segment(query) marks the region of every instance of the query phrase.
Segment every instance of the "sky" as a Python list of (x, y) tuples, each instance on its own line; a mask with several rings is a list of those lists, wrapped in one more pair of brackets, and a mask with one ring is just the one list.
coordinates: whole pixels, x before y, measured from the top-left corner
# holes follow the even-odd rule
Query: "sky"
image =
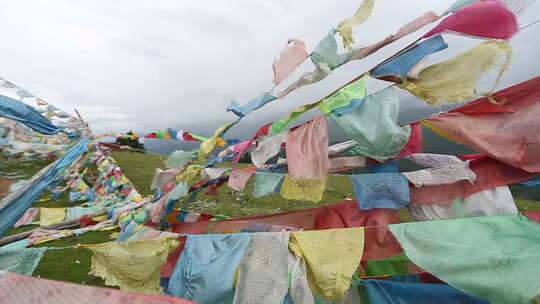
[[(353, 13), (361, 1), (357, 0), (326, 1), (320, 0), (246, 0), (224, 1), (213, 0), (153, 1), (88, 1), (76, 0), (30, 1), (0, 1), (0, 35), (4, 42), (0, 50), (0, 76), (70, 113), (77, 108), (96, 134), (110, 131), (123, 132), (131, 129), (143, 133), (171, 127), (190, 131), (207, 137), (223, 123), (237, 118), (224, 110), (233, 98), (243, 103), (272, 88), (272, 62), (290, 37), (304, 40), (309, 53), (328, 30)], [(362, 60), (349, 63), (336, 70), (326, 79), (316, 84), (299, 89), (286, 97), (250, 114), (230, 131), (232, 137), (248, 138), (262, 125), (282, 117), (297, 106), (316, 101), (402, 48), (428, 30), (429, 26)], [(406, 23), (430, 10), (440, 14), (451, 4), (452, 0), (403, 0), (383, 1), (379, 0), (371, 17), (363, 24), (354, 28), (355, 46), (367, 45), (382, 39)], [(540, 53), (540, 23), (517, 34), (511, 41), (514, 53), (513, 61), (499, 88), (524, 81), (538, 75), (540, 63), (536, 55)], [(450, 48), (432, 57), (433, 63), (450, 58), (478, 44), (482, 40), (450, 35), (445, 35)], [(400, 101), (402, 116), (414, 116), (429, 110), (423, 102), (403, 90)], [(540, 3), (535, 2), (519, 19), (520, 26), (539, 19)], [(308, 59), (280, 87), (284, 87), (298, 78), (301, 73), (314, 68)], [(369, 93), (382, 89), (391, 83), (370, 79), (367, 84)], [(313, 118), (314, 112), (304, 116), (303, 120)], [(399, 117), (404, 122), (408, 117)]]

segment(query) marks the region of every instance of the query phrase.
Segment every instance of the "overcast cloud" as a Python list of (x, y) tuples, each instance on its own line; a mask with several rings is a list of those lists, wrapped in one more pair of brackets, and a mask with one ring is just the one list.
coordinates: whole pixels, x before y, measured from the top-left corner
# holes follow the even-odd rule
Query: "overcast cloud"
[[(234, 114), (224, 112), (231, 98), (244, 102), (272, 88), (272, 60), (290, 37), (305, 40), (308, 50), (312, 50), (329, 29), (353, 13), (361, 0), (324, 1), (320, 0), (291, 1), (287, 0), (187, 1), (4, 1), (0, 3), (0, 36), (4, 40), (0, 52), (0, 76), (69, 112), (77, 108), (96, 132), (133, 130), (144, 132), (170, 127), (181, 128), (206, 136), (224, 122), (235, 118)], [(245, 138), (263, 124), (281, 117), (293, 108), (319, 99), (417, 38), (419, 32), (387, 47), (364, 60), (347, 64), (320, 83), (302, 88), (250, 115), (232, 130), (231, 134)], [(440, 13), (450, 5), (451, 0), (379, 0), (370, 19), (354, 29), (357, 45), (365, 45), (375, 42), (394, 32), (402, 25), (429, 10)], [(526, 80), (539, 74), (539, 25), (528, 28), (513, 38), (514, 60), (500, 87)], [(452, 57), (480, 42), (474, 39), (447, 35), (449, 49), (433, 57), (433, 62)], [(402, 111), (408, 113), (424, 104), (404, 91), (402, 95)], [(538, 18), (540, 3), (535, 3), (518, 19), (521, 26)], [(293, 81), (304, 71), (313, 70), (308, 59), (281, 87)], [(389, 84), (370, 78), (367, 91), (373, 92)]]

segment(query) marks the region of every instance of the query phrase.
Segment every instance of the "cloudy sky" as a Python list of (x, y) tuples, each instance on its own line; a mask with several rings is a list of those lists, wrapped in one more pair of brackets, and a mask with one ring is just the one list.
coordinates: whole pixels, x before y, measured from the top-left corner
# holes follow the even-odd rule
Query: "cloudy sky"
[[(108, 1), (56, 0), (52, 1), (0, 1), (0, 35), (4, 42), (0, 50), (0, 76), (71, 113), (76, 107), (96, 133), (131, 129), (142, 132), (170, 127), (187, 129), (201, 135), (208, 135), (222, 123), (236, 118), (233, 114), (224, 112), (231, 98), (244, 102), (272, 88), (272, 61), (289, 38), (299, 38), (305, 41), (309, 52), (328, 30), (353, 13), (360, 0), (325, 1), (321, 0), (257, 0), (213, 1), (209, 0), (157, 1)], [(428, 27), (387, 47), (364, 60), (350, 63), (338, 69), (324, 81), (295, 91), (285, 98), (251, 114), (232, 130), (231, 135), (247, 137), (259, 126), (279, 118), (297, 106), (315, 101), (406, 45), (428, 29)], [(353, 29), (357, 45), (366, 45), (377, 41), (394, 32), (402, 25), (429, 10), (440, 13), (454, 0), (385, 0), (379, 0), (369, 21)], [(526, 29), (513, 38), (514, 60), (500, 87), (526, 80), (537, 75), (540, 70), (539, 24)], [(433, 57), (433, 62), (452, 57), (480, 42), (474, 39), (447, 35), (448, 49)], [(403, 91), (401, 104), (402, 113), (421, 112), (422, 102)], [(519, 19), (520, 26), (538, 19), (540, 3), (534, 3)], [(282, 86), (292, 82), (303, 72), (313, 70), (313, 65), (307, 60)], [(368, 91), (373, 92), (389, 84), (378, 80), (368, 80)]]

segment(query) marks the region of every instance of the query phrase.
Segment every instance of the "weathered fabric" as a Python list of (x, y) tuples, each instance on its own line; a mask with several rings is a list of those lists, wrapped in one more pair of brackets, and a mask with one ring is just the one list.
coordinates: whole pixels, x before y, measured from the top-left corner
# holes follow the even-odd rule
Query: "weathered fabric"
[(297, 81), (292, 83), (285, 89), (277, 94), (277, 97), (281, 99), (293, 91), (303, 86), (315, 83), (320, 81), (324, 79), (329, 75), (330, 75), (332, 70), (330, 68), (327, 63), (321, 63), (319, 64), (315, 64), (315, 70), (312, 72), (304, 72)]
[(238, 273), (238, 279), (233, 304), (249, 304), (254, 303), (267, 304), (282, 303), (288, 291), (288, 284), (287, 280), (288, 274), (288, 257), (290, 253), (288, 249), (289, 239), (289, 233), (286, 232), (282, 233), (257, 233), (252, 235), (250, 242), (240, 263)]
[(160, 272), (160, 268), (164, 264), (169, 253), (179, 246), (179, 242), (174, 238), (157, 238), (159, 239), (119, 242), (109, 242), (97, 245), (88, 245), (89, 249), (93, 252), (91, 269), (90, 274), (103, 278), (106, 285), (113, 286), (119, 286), (121, 290), (142, 292), (147, 293), (159, 293), (161, 289), (159, 286)]
[(457, 157), (452, 155), (437, 154), (427, 153), (416, 153), (406, 156), (406, 158), (420, 165), (431, 167), (439, 167), (446, 166), (454, 164), (460, 164), (464, 162)]
[(361, 104), (365, 98), (366, 92), (365, 81), (366, 77), (363, 77), (340, 89), (329, 97), (324, 99), (319, 106), (320, 109), (323, 113), (328, 114), (337, 110), (340, 109), (340, 115), (345, 114)]
[(535, 175), (494, 160), (486, 158), (471, 161), (470, 166), (475, 173), (477, 178), (473, 185), (467, 181), (461, 181), (453, 184), (445, 185), (440, 185), (417, 187), (410, 187), (411, 201), (414, 204), (432, 203), (445, 204), (451, 204), (452, 200), (456, 198), (462, 198), (484, 190), (515, 183), (525, 180)]
[(447, 48), (448, 46), (441, 35), (436, 35), (416, 45), (412, 48), (404, 53), (375, 68), (370, 71), (370, 76), (374, 78), (393, 81), (400, 81), (398, 82), (406, 81), (407, 75), (411, 69), (417, 65), (420, 61), (430, 55)]
[(112, 304), (123, 304), (127, 303), (134, 304), (197, 304), (194, 302), (179, 298), (169, 297), (162, 295), (152, 295), (129, 292), (84, 285), (20, 275), (13, 273), (0, 274), (0, 292), (5, 303), (36, 304), (70, 304), (74, 303), (85, 304), (107, 303)]
[(287, 132), (281, 132), (276, 134), (263, 137), (259, 142), (258, 147), (251, 152), (251, 158), (253, 163), (256, 167), (260, 167), (264, 165), (270, 158), (276, 155), (280, 152), (281, 148), (281, 144), (286, 140)]
[[(427, 38), (439, 33), (446, 31), (456, 32), (477, 37), (500, 39), (510, 39), (518, 30), (518, 25), (515, 15), (500, 1), (477, 1), (477, 2), (464, 6), (442, 21), (436, 26), (421, 38)], [(454, 3), (445, 13), (463, 6), (463, 3)]]
[(329, 172), (333, 172), (349, 170), (354, 168), (365, 167), (366, 163), (366, 158), (362, 156), (341, 156), (343, 157), (338, 157), (330, 158), (329, 162)]
[(290, 124), (296, 120), (299, 116), (308, 111), (318, 106), (320, 102), (316, 102), (311, 104), (301, 106), (296, 108), (290, 113), (285, 117), (279, 120), (277, 120), (270, 125), (270, 128), (271, 134), (276, 134), (285, 131)]
[(507, 186), (500, 186), (473, 194), (462, 199), (455, 199), (452, 205), (438, 204), (409, 204), (407, 207), (412, 216), (418, 221), (452, 219), (454, 218), (465, 217), (488, 216), (506, 214), (517, 214), (518, 212), (512, 194)]
[(198, 154), (198, 150), (186, 151), (180, 150), (176, 150), (170, 154), (165, 163), (168, 167), (176, 169), (180, 169), (186, 164), (196, 159)]
[(66, 216), (66, 208), (40, 208), (39, 217), (40, 226), (48, 226), (54, 224), (59, 223), (65, 220)]
[(204, 168), (200, 173), (202, 178), (206, 178), (215, 179), (221, 176), (226, 172), (230, 170), (230, 168)]
[(235, 168), (230, 175), (227, 186), (233, 189), (239, 191), (243, 191), (247, 182), (251, 176), (255, 174), (255, 170), (252, 168), (241, 169), (237, 169)]
[[(410, 126), (399, 127), (397, 124), (397, 119), (399, 111), (399, 101), (396, 89), (392, 87), (389, 87), (368, 96), (365, 101), (358, 107), (354, 109), (349, 113), (341, 116), (333, 115), (329, 115), (332, 119), (348, 136), (353, 138), (358, 144), (358, 149), (363, 155), (380, 161), (384, 161), (398, 155), (407, 142), (411, 132)], [(379, 113), (375, 116), (373, 113)]]
[(387, 208), (398, 209), (406, 206), (410, 202), (408, 181), (401, 173), (377, 173), (375, 174), (367, 174), (351, 175), (355, 196), (362, 210), (369, 210), (375, 208)]
[(39, 213), (40, 209), (41, 208), (29, 208), (23, 215), (14, 225), (15, 228), (21, 226), (29, 225), (35, 220)]
[(326, 121), (326, 116), (322, 115), (288, 132), (286, 142), (286, 152), (288, 163), (288, 173), (281, 189), (281, 195), (288, 199), (294, 199), (316, 201), (320, 201), (324, 192), (329, 165), (328, 154), (328, 133)]
[(357, 25), (361, 24), (367, 20), (371, 14), (375, 5), (375, 0), (363, 0), (362, 2), (355, 12), (354, 15), (340, 22), (337, 28), (338, 32), (342, 36), (344, 48), (350, 49), (354, 41), (352, 32), (352, 28)]
[(462, 303), (473, 304), (490, 304), (490, 302), (480, 298), (469, 295), (451, 286), (444, 284), (413, 283), (409, 282), (399, 282), (387, 280), (369, 279), (362, 282), (365, 286), (369, 297), (370, 303), (375, 304), (413, 303), (418, 304), (431, 304), (435, 303), (446, 304)]
[(45, 117), (38, 111), (25, 103), (6, 96), (0, 95), (0, 117), (4, 117), (15, 120), (42, 134), (55, 134), (61, 131), (61, 129), (53, 124), (50, 120)]
[(98, 207), (84, 207), (77, 206), (77, 207), (66, 208), (65, 218), (65, 220), (68, 220), (77, 219), (84, 215), (88, 215), (100, 212), (102, 209)]
[(159, 168), (156, 168), (151, 184), (150, 189), (154, 190), (158, 190), (163, 192), (164, 190), (165, 185), (169, 183), (175, 179), (182, 171), (179, 169), (173, 168), (175, 169), (168, 169), (164, 170)]
[(205, 168), (201, 165), (190, 165), (180, 174), (176, 176), (176, 180), (180, 182), (188, 182), (192, 180), (199, 175), (200, 171), (204, 169)]
[(492, 99), (502, 104), (493, 105), (485, 98), (443, 114), (426, 119), (423, 123), (431, 129), (453, 141), (463, 144), (502, 162), (529, 172), (540, 172), (540, 126), (537, 122), (538, 115), (540, 115), (540, 78), (535, 78), (525, 82), (494, 93)]
[(44, 253), (48, 248), (44, 247), (36, 248), (22, 248), (12, 249), (0, 247), (0, 270), (8, 271), (17, 273), (25, 275), (31, 275), (37, 266), (42, 257)]
[(476, 179), (476, 174), (469, 167), (469, 160), (458, 164), (453, 164), (445, 166), (426, 169), (402, 173), (407, 179), (411, 183), (417, 187), (429, 185), (452, 184), (464, 180), (473, 184)]
[(272, 101), (277, 99), (277, 97), (272, 95), (269, 93), (264, 93), (259, 96), (251, 100), (245, 104), (241, 106), (236, 100), (232, 100), (230, 105), (227, 109), (227, 112), (232, 112), (239, 117), (243, 117), (256, 110), (262, 107), (266, 104)]
[[(352, 276), (358, 266), (361, 259), (364, 246), (364, 228), (358, 228), (311, 231), (302, 231), (292, 232), (290, 237), (289, 248), (296, 256), (300, 257), (304, 260), (307, 267), (307, 278), (312, 291), (317, 295), (330, 300), (338, 300), (343, 299), (345, 293), (351, 284)], [(324, 243), (324, 247), (319, 245)]]
[(312, 61), (316, 66), (320, 64), (326, 64), (331, 71), (346, 63), (352, 59), (357, 52), (357, 50), (352, 50), (342, 54), (337, 53), (338, 48), (337, 43), (335, 37), (337, 30), (332, 28), (328, 33), (319, 43), (310, 56)]
[(279, 192), (284, 178), (284, 174), (279, 173), (267, 172), (261, 172), (257, 171), (255, 174), (255, 184), (253, 194), (256, 197), (261, 197), (267, 195), (271, 195)]
[(45, 189), (53, 183), (61, 172), (66, 169), (82, 155), (86, 151), (89, 140), (84, 137), (69, 150), (59, 159), (39, 172), (26, 184), (2, 199), (0, 202), (0, 217), (2, 220), (0, 223), (0, 236), (7, 232), (13, 226)]
[(328, 147), (328, 155), (331, 156), (335, 156), (340, 154), (352, 148), (357, 145), (357, 142), (353, 140), (351, 140), (344, 142), (335, 144)]
[(285, 47), (280, 53), (279, 57), (275, 58), (272, 66), (274, 74), (273, 82), (276, 86), (284, 80), (301, 64), (308, 58), (308, 54), (305, 48), (305, 44), (302, 40), (298, 39), (290, 39)]
[(470, 218), (444, 221), (431, 221), (393, 225), (389, 227), (404, 249), (409, 259), (423, 269), (451, 285), (471, 295), (486, 299), (494, 303), (527, 303), (538, 294), (538, 281), (530, 278), (536, 278), (540, 267), (540, 225), (520, 214)]
[(233, 294), (233, 286), (232, 286), (234, 274), (243, 257), (251, 238), (250, 234), (246, 233), (240, 233), (238, 234), (227, 234), (189, 235), (184, 249), (169, 280), (169, 290), (170, 294), (177, 297), (181, 297), (201, 303), (214, 304), (219, 304), (224, 303), (226, 298), (232, 298)]
[[(432, 105), (459, 102), (480, 95), (477, 84), (486, 74), (492, 73), (497, 76), (493, 86), (488, 90), (491, 91), (497, 86), (502, 75), (506, 70), (510, 63), (512, 56), (512, 48), (507, 41), (494, 40), (496, 41), (486, 41), (467, 51), (460, 54), (452, 59), (432, 65), (420, 71), (416, 80), (406, 81), (397, 86), (408, 91), (412, 94)], [(494, 1), (481, 1), (484, 2), (496, 2)]]
[(207, 139), (202, 142), (199, 148), (199, 158), (204, 158), (204, 157), (212, 152), (217, 144), (220, 138), (222, 142), (221, 136), (225, 133), (233, 126), (239, 121), (237, 120), (234, 121), (226, 122), (217, 129), (214, 132), (213, 136)]

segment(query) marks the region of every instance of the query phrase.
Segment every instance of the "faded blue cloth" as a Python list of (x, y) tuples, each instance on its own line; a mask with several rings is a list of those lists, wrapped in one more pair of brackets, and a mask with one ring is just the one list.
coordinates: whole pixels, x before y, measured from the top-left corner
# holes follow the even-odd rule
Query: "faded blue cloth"
[(30, 248), (10, 249), (0, 248), (0, 270), (4, 270), (9, 272), (13, 272), (24, 275), (32, 275), (35, 269), (42, 257), (44, 253), (48, 248), (44, 247), (38, 248)]
[(327, 64), (331, 71), (333, 70), (349, 61), (357, 54), (358, 50), (352, 50), (342, 54), (337, 54), (338, 46), (335, 37), (337, 30), (333, 28), (328, 33), (319, 43), (315, 49), (311, 54), (310, 57), (312, 61), (316, 66), (321, 63)]
[(351, 178), (356, 199), (361, 210), (369, 210), (375, 208), (386, 208), (399, 209), (406, 206), (410, 201), (410, 197), (408, 181), (401, 173), (379, 173), (375, 174), (367, 174), (351, 175)]
[(397, 76), (406, 81), (407, 74), (413, 67), (425, 57), (432, 54), (447, 48), (448, 46), (440, 34), (435, 36), (434, 36), (417, 45), (408, 51), (402, 54), (380, 66), (374, 69), (370, 72), (370, 76), (374, 78), (380, 78), (386, 76)]
[(394, 161), (389, 161), (382, 163), (372, 165), (368, 166), (368, 169), (372, 171), (374, 173), (395, 173), (399, 172), (399, 161), (397, 160), (392, 160)]
[(234, 155), (227, 155), (225, 156), (212, 156), (212, 157), (209, 162), (205, 165), (205, 168), (209, 168), (214, 166), (217, 162), (218, 163), (225, 161), (229, 161), (232, 160), (233, 156)]
[(407, 303), (424, 304), (431, 304), (435, 303), (440, 304), (454, 304), (458, 303), (477, 304), (488, 304), (491, 302), (477, 297), (471, 296), (449, 285), (441, 284), (413, 283), (370, 279), (362, 281), (365, 286), (371, 303), (374, 304), (403, 304)]
[(231, 105), (227, 108), (227, 112), (232, 112), (238, 116), (243, 117), (249, 114), (249, 113), (262, 107), (266, 104), (272, 101), (277, 99), (277, 97), (272, 95), (268, 93), (264, 93), (242, 106), (236, 101), (231, 99)]
[(237, 144), (241, 142), (239, 139), (227, 139), (226, 142), (227, 140), (227, 145), (233, 145)]
[(61, 129), (53, 124), (50, 120), (43, 116), (40, 112), (28, 105), (20, 101), (4, 96), (0, 95), (0, 116), (15, 120), (42, 134), (55, 134), (61, 131)]
[(60, 176), (74, 161), (86, 151), (89, 142), (89, 138), (83, 138), (69, 150), (49, 168), (49, 170), (31, 184), (23, 191), (16, 191), (14, 196), (0, 208), (0, 236), (4, 235), (8, 231), (9, 231), (18, 220), (41, 194), (44, 189), (45, 189), (55, 181), (56, 177)]
[(522, 185), (531, 188), (540, 188), (540, 175), (537, 175), (530, 179), (517, 183), (518, 185)]
[(200, 303), (211, 304), (219, 304), (224, 303), (224, 299), (233, 295), (234, 290), (232, 285), (234, 274), (239, 264), (250, 241), (251, 237), (249, 233), (239, 233), (235, 234), (222, 234), (188, 235), (185, 247), (177, 263), (169, 281), (169, 293), (173, 296), (184, 298)]
[(255, 174), (255, 182), (253, 194), (256, 197), (262, 197), (262, 196), (274, 194), (280, 191), (282, 183), (284, 178), (284, 174), (278, 173), (267, 172), (263, 172), (257, 171)]
[(77, 219), (84, 215), (97, 213), (98, 212), (102, 210), (101, 208), (89, 207), (90, 208), (77, 206), (75, 207), (67, 208), (66, 213), (66, 220), (70, 220)]

